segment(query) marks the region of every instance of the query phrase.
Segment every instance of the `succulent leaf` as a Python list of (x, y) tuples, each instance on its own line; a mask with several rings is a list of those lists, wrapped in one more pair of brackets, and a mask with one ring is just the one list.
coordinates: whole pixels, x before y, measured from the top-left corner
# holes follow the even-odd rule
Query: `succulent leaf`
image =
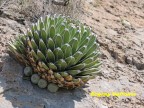
[(74, 37), (69, 43), (72, 47), (72, 54), (73, 54), (77, 51), (78, 45), (78, 39)]
[(86, 30), (85, 29), (81, 40), (83, 42), (87, 37), (88, 35), (89, 37), (89, 32)]
[(39, 21), (40, 32), (41, 31), (43, 31), (41, 30), (45, 28), (45, 26), (42, 16)]
[(75, 58), (75, 64), (82, 58), (83, 54), (83, 53), (79, 51), (77, 52), (72, 56)]
[(50, 17), (50, 26), (55, 25), (55, 18), (54, 17)]
[(39, 50), (37, 50), (37, 55), (39, 59), (39, 60), (46, 61), (46, 59), (43, 53)]
[(77, 30), (74, 36), (74, 37), (78, 39), (79, 43), (81, 40), (81, 31), (79, 30)]
[(64, 32), (63, 36), (64, 44), (69, 42), (70, 38), (70, 34), (68, 29), (65, 29)]
[(73, 56), (69, 56), (69, 57), (65, 59), (66, 62), (68, 66), (69, 67), (75, 64), (75, 58)]
[(35, 52), (38, 48), (38, 47), (33, 38), (31, 41), (32, 50), (33, 49)]
[(90, 40), (87, 46), (88, 46), (88, 49), (95, 44), (96, 40), (96, 36), (92, 35), (90, 35)]
[(57, 70), (57, 66), (56, 65), (52, 63), (48, 63), (48, 67), (53, 70), (55, 70), (53, 71)]
[(85, 57), (86, 57), (92, 54), (97, 47), (97, 43), (95, 41), (93, 45), (93, 46), (90, 47), (84, 56)]
[(61, 23), (60, 28), (59, 26), (59, 31), (58, 31), (60, 34), (63, 33), (63, 32), (65, 29), (66, 28), (64, 23)]
[(66, 58), (72, 55), (72, 49), (70, 45), (69, 44), (65, 44), (62, 46), (62, 50), (64, 53), (65, 58)]
[(49, 48), (47, 51), (47, 56), (46, 56), (49, 62), (54, 62), (55, 60), (55, 56), (51, 50)]
[(56, 60), (63, 59), (64, 55), (63, 50), (62, 52), (61, 48), (57, 47), (59, 48), (57, 48), (53, 51), (55, 56)]
[(52, 38), (49, 38), (48, 41), (47, 45), (48, 47), (49, 48), (53, 51), (55, 48), (55, 44)]
[(44, 23), (47, 31), (48, 27), (49, 29), (50, 21), (50, 15), (47, 15), (44, 21)]
[(34, 39), (37, 44), (39, 43), (39, 39), (41, 38), (39, 38), (39, 34), (36, 30), (34, 33)]
[(78, 74), (82, 72), (79, 70), (69, 70), (68, 73), (73, 76), (77, 75)]
[(48, 36), (45, 29), (43, 28), (41, 31), (41, 37), (45, 44), (47, 43)]
[(65, 69), (67, 66), (67, 64), (65, 60), (61, 59), (57, 61), (56, 64), (58, 68), (58, 70), (65, 70)]
[(85, 68), (89, 68), (95, 65), (95, 64), (99, 64), (99, 61), (97, 60), (95, 61), (94, 61), (86, 65)]
[(27, 35), (31, 38), (33, 38), (33, 34), (31, 30), (29, 29), (28, 28)]
[(85, 45), (83, 46), (78, 50), (84, 54), (87, 49), (87, 46)]
[(73, 35), (75, 35), (77, 30), (75, 26), (73, 24), (68, 28), (70, 28), (70, 32), (71, 38), (75, 36)]
[(49, 69), (47, 65), (43, 62), (42, 63), (42, 67), (47, 70)]
[(26, 47), (26, 36), (25, 35), (21, 35), (19, 36), (22, 42), (24, 47)]
[(80, 44), (80, 48), (81, 47), (88, 44), (88, 43), (90, 39), (90, 37), (88, 37)]
[(69, 74), (66, 72), (62, 72), (60, 73), (62, 77), (67, 77)]
[(58, 79), (60, 79), (62, 76), (58, 73), (54, 73), (54, 76)]
[(31, 50), (31, 53), (33, 57), (37, 60), (38, 60), (38, 57), (34, 50)]
[(39, 49), (43, 52), (41, 53), (46, 54), (47, 47), (46, 46), (43, 40), (41, 38), (39, 41)]
[(34, 32), (38, 30), (37, 27), (37, 25), (36, 24), (32, 24), (31, 30), (32, 28), (32, 32), (34, 35)]
[(91, 73), (94, 73), (98, 71), (98, 69), (96, 68), (92, 68), (90, 69), (85, 70), (79, 74), (82, 75), (91, 75)]
[(53, 40), (54, 39), (55, 33), (55, 28), (53, 24), (50, 28), (50, 36)]
[(81, 64), (76, 65), (70, 68), (71, 70), (75, 70), (79, 69), (79, 70), (83, 69), (86, 65), (85, 63), (81, 63)]
[(94, 58), (92, 57), (90, 58), (88, 58), (81, 62), (83, 63), (88, 64), (94, 61)]
[(63, 40), (60, 34), (57, 34), (55, 38), (55, 46), (57, 47), (61, 47), (62, 43), (63, 45)]

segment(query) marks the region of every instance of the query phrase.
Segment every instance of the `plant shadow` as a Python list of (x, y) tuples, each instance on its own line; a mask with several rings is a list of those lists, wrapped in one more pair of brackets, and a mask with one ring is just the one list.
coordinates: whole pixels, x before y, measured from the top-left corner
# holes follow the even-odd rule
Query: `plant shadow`
[[(51, 93), (45, 89), (41, 89), (39, 88), (35, 85), (31, 84), (31, 82), (26, 80), (23, 80), (22, 77), (23, 69), (24, 67), (20, 65), (12, 58), (8, 56), (6, 56), (4, 62), (4, 64), (0, 73), (0, 95), (3, 100), (4, 104), (0, 104), (0, 108), (6, 107), (9, 108), (17, 107), (20, 108), (74, 108), (75, 106), (75, 101), (80, 102), (82, 98), (83, 98), (86, 96), (85, 91), (79, 88), (80, 89), (70, 90), (60, 89), (59, 91), (55, 93)], [(2, 87), (2, 91), (1, 89)], [(6, 103), (8, 104), (5, 104)]]

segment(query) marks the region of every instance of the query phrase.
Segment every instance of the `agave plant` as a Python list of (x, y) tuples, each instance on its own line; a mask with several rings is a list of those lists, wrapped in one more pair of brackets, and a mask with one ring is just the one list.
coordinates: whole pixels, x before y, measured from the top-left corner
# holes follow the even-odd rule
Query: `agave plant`
[(91, 30), (91, 29), (78, 21), (72, 20), (71, 18), (59, 15), (49, 15), (44, 18), (40, 18), (37, 23), (32, 25), (31, 29), (28, 30), (27, 33), (18, 37), (12, 42), (9, 43), (9, 47), (10, 51), (15, 57), (16, 59), (25, 65), (28, 66), (32, 67), (35, 73), (37, 74), (43, 79), (51, 83), (53, 83), (61, 87), (69, 89), (82, 86), (83, 85), (90, 79), (94, 78), (95, 75), (99, 74), (99, 70), (98, 68), (100, 64), (99, 60), (98, 59), (99, 52), (98, 45), (96, 41), (96, 37), (95, 35)]

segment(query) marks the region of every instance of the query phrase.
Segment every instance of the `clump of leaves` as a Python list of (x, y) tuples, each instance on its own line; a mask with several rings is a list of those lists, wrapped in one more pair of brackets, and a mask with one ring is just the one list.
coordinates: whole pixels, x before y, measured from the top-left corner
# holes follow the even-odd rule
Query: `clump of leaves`
[[(99, 46), (97, 42), (96, 43), (96, 38), (95, 34), (91, 32), (90, 28), (84, 25), (78, 21), (72, 20), (71, 18), (59, 15), (49, 16), (51, 15), (49, 15), (45, 17), (47, 18), (40, 18), (37, 23), (32, 25), (32, 27), (26, 32), (28, 33), (21, 36), (20, 36), (15, 40), (9, 44), (9, 48), (11, 52), (15, 57), (18, 61), (22, 62), (24, 65), (32, 67), (35, 75), (32, 75), (32, 78), (31, 78), (33, 82), (38, 83), (39, 78), (46, 80), (47, 82), (54, 83), (48, 88), (52, 87), (57, 89), (56, 85), (59, 87), (61, 87), (69, 89), (78, 87), (82, 86), (89, 80), (93, 78), (100, 73), (99, 70), (100, 63), (98, 59), (99, 53)], [(41, 80), (40, 84), (44, 81), (46, 85), (47, 84), (45, 81)], [(46, 87), (45, 85), (42, 85), (41, 88)], [(32, 70), (30, 69), (26, 69), (30, 71)], [(27, 73), (29, 76), (28, 72), (24, 72)]]

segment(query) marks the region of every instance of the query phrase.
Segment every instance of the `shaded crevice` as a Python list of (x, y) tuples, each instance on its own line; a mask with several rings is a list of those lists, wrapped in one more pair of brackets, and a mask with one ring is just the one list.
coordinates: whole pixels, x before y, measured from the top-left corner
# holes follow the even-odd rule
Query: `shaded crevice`
[(2, 60), (0, 58), (0, 73), (2, 70), (3, 64), (4, 64)]
[(125, 60), (126, 63), (132, 65), (137, 66), (135, 67), (139, 70), (144, 70), (144, 63), (139, 60), (139, 59), (135, 57), (127, 56)]

